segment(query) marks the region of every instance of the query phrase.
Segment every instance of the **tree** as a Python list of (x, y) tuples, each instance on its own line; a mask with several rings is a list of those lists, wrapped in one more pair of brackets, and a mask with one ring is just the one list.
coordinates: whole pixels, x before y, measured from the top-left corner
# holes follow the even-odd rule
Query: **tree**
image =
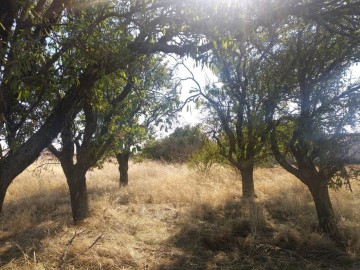
[(249, 35), (247, 39), (239, 42), (222, 41), (218, 39), (212, 39), (213, 46), (211, 64), (222, 85), (217, 84), (206, 86), (204, 90), (198, 84), (198, 91), (203, 100), (204, 108), (208, 116), (207, 127), (219, 146), (221, 155), (241, 173), (243, 198), (253, 198), (255, 194), (253, 172), (255, 164), (264, 158), (264, 147), (267, 141), (271, 125), (269, 119), (273, 102), (277, 101), (278, 91), (277, 87), (285, 77), (279, 76), (278, 81), (274, 80), (273, 75), (277, 65), (270, 52), (276, 43), (275, 30), (267, 27), (262, 30), (258, 30), (255, 35)]
[(130, 154), (141, 151), (140, 143), (146, 138), (146, 127), (143, 125), (139, 125), (136, 120), (127, 125), (124, 129), (124, 134), (121, 139), (119, 139), (117, 143), (115, 156), (117, 160), (119, 167), (118, 166), (119, 174), (119, 186), (127, 186), (129, 179), (128, 175), (129, 163)]
[(181, 15), (178, 11), (181, 5), (175, 1), (97, 1), (89, 2), (84, 0), (76, 1), (69, 0), (49, 1), (12, 1), (4, 0), (0, 8), (0, 91), (1, 139), (5, 141), (8, 148), (0, 163), (0, 211), (3, 204), (7, 188), (16, 176), (29, 166), (59, 133), (64, 128), (65, 124), (73, 119), (81, 109), (81, 105), (87, 95), (91, 95), (91, 91), (98, 80), (106, 75), (114, 73), (126, 67), (131, 58), (162, 51), (182, 54), (194, 52), (196, 47), (196, 40), (189, 35), (178, 43), (178, 38), (182, 24)]
[[(123, 81), (123, 90), (114, 97), (107, 104), (105, 100), (110, 97), (105, 95), (109, 92), (101, 89), (95, 99), (87, 99), (83, 101), (82, 109), (75, 117), (74, 122), (68, 122), (61, 133), (61, 138), (60, 142), (62, 146), (59, 150), (51, 145), (48, 148), (60, 162), (66, 177), (69, 188), (73, 217), (74, 221), (78, 221), (86, 218), (89, 214), (89, 209), (86, 182), (86, 172), (92, 167), (96, 166), (100, 160), (109, 149), (116, 134), (116, 129), (112, 128), (114, 117), (122, 112), (122, 103), (130, 92), (134, 84), (130, 75), (125, 84)], [(76, 164), (74, 161), (74, 155), (76, 155)], [(104, 95), (101, 99), (100, 95)]]
[[(359, 115), (353, 112), (359, 108), (360, 94), (360, 84), (349, 85), (346, 80), (348, 69), (353, 61), (358, 61), (360, 36), (355, 30), (360, 25), (354, 26), (353, 36), (329, 33), (321, 26), (313, 24), (306, 24), (300, 21), (288, 21), (288, 28), (284, 27), (282, 47), (287, 51), (286, 61), (292, 64), (292, 70), (287, 74), (289, 91), (282, 93), (287, 96), (288, 103), (277, 103), (277, 111), (273, 115), (274, 125), (271, 135), (271, 147), (278, 162), (289, 172), (293, 174), (309, 188), (314, 201), (321, 230), (334, 238), (339, 240), (339, 231), (329, 195), (328, 187), (332, 185), (338, 173), (345, 170), (346, 161), (345, 157), (350, 145), (346, 135), (352, 124), (357, 123)], [(286, 136), (281, 136), (281, 131), (285, 128)]]
[[(0, 107), (1, 139), (5, 141), (8, 147), (7, 152), (0, 161), (0, 211), (2, 207), (7, 189), (17, 175), (30, 165), (59, 133), (68, 121), (72, 119), (81, 108), (83, 100), (101, 77), (125, 68), (130, 58), (139, 55), (146, 55), (159, 52), (198, 56), (209, 48), (209, 43), (203, 40), (203, 29), (196, 26), (206, 25), (209, 20), (207, 16), (190, 16), (194, 10), (194, 1), (159, 0), (120, 1), (114, 0), (101, 1), (73, 0), (34, 0), (24, 1), (3, 0), (0, 9)], [(359, 3), (346, 1), (327, 1), (323, 2), (314, 0), (308, 3), (298, 5), (297, 1), (289, 1), (281, 11), (276, 7), (267, 11), (271, 16), (267, 16), (273, 21), (279, 20), (277, 14), (281, 13), (281, 17), (289, 15), (299, 15), (311, 18), (317, 17), (329, 27), (343, 27), (342, 14), (347, 14), (348, 21), (353, 21), (359, 11)], [(229, 19), (226, 27), (236, 24), (245, 24), (249, 30), (263, 24), (262, 18), (256, 18), (256, 22), (240, 20), (235, 17)], [(204, 1), (195, 1), (202, 6)]]
[[(0, 105), (2, 138), (6, 141), (8, 147), (7, 152), (2, 158), (0, 164), (0, 210), (3, 203), (6, 191), (12, 180), (36, 159), (41, 151), (59, 132), (68, 118), (77, 110), (84, 92), (88, 91), (100, 75), (94, 64), (84, 63), (78, 65), (83, 71), (78, 74), (76, 84), (74, 78), (69, 76), (71, 67), (68, 69), (59, 62), (60, 57), (66, 55), (68, 51), (75, 46), (73, 37), (66, 39), (54, 34), (62, 31), (57, 25), (59, 21), (73, 15), (73, 9), (69, 7), (69, 1), (54, 1), (47, 4), (43, 1), (39, 1), (36, 5), (32, 2), (6, 1), (0, 17), (4, 23), (1, 32), (0, 66), (1, 73), (0, 77), (1, 87)], [(66, 44), (60, 50), (55, 44)], [(59, 81), (64, 80), (65, 75), (66, 83), (59, 85)], [(69, 13), (66, 17), (65, 10)]]
[(119, 174), (120, 172), (119, 182), (120, 186), (128, 186), (128, 178), (129, 158), (132, 153), (141, 151), (141, 144), (149, 137), (154, 125), (158, 125), (164, 121), (170, 125), (172, 121), (176, 116), (179, 104), (179, 100), (177, 88), (177, 84), (173, 80), (173, 67), (169, 67), (169, 63), (165, 62), (159, 57), (154, 57), (151, 62), (150, 66), (143, 73), (144, 76), (141, 78), (142, 92), (133, 97), (131, 102), (138, 104), (138, 111), (130, 119), (122, 119), (116, 124), (122, 127), (122, 135), (115, 144), (114, 153), (119, 165)]
[[(60, 142), (62, 146), (60, 150), (53, 146), (49, 146), (49, 150), (58, 158), (64, 171), (66, 177), (70, 192), (71, 203), (74, 221), (78, 221), (86, 218), (89, 214), (88, 196), (86, 186), (86, 172), (91, 168), (98, 165), (108, 153), (111, 153), (117, 139), (123, 136), (127, 131), (125, 130), (126, 124), (132, 122), (136, 115), (140, 110), (142, 106), (142, 98), (149, 92), (156, 88), (160, 89), (168, 83), (167, 79), (158, 77), (151, 73), (159, 72), (159, 69), (153, 67), (154, 64), (163, 71), (162, 66), (157, 65), (155, 61), (150, 57), (141, 57), (135, 63), (129, 63), (128, 70), (122, 70), (120, 74), (106, 77), (97, 83), (94, 95), (84, 100), (81, 111), (74, 117), (74, 121), (67, 124), (61, 134)], [(76, 163), (74, 160), (74, 154), (76, 157)]]

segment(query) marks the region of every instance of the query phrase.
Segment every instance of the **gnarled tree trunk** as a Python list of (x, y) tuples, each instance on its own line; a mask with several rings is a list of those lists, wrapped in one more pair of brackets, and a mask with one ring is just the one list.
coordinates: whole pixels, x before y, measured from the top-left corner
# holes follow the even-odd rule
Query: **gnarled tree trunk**
[(86, 171), (88, 170), (81, 169), (76, 165), (72, 165), (72, 161), (63, 159), (60, 162), (67, 180), (68, 187), (69, 187), (71, 206), (72, 210), (72, 214), (74, 222), (80, 221), (84, 219), (89, 216), (89, 207), (87, 191), (86, 180)]
[(81, 221), (89, 216), (89, 207), (87, 191), (86, 180), (85, 172), (79, 170), (75, 170), (72, 178), (67, 178), (70, 194), (72, 213), (74, 222)]
[(243, 167), (239, 168), (242, 179), (242, 193), (244, 198), (253, 199), (255, 196), (254, 182), (253, 173), (254, 167), (252, 166), (246, 166), (248, 167)]
[(126, 153), (120, 153), (116, 155), (117, 160), (119, 165), (118, 169), (120, 174), (119, 183), (120, 186), (127, 186), (128, 184), (128, 164), (130, 153), (128, 152), (124, 152)]
[(325, 233), (335, 240), (340, 240), (340, 235), (332, 204), (330, 198), (329, 194), (329, 190), (326, 181), (314, 181), (313, 183), (308, 185), (310, 191), (314, 201), (319, 223), (319, 228)]

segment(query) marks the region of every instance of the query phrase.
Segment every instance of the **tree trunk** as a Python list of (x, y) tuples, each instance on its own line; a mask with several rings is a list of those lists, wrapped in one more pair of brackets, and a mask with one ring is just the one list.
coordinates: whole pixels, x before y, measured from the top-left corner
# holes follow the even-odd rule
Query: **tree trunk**
[(74, 169), (72, 176), (66, 175), (69, 188), (72, 212), (74, 222), (81, 221), (89, 216), (89, 207), (87, 191), (86, 180), (86, 171), (84, 172), (75, 168)]
[(126, 152), (127, 153), (120, 153), (116, 155), (117, 160), (119, 165), (119, 169), (120, 177), (119, 182), (120, 186), (127, 186), (128, 184), (128, 164), (130, 153)]
[[(6, 182), (9, 182), (7, 181), (1, 181), (2, 185), (0, 185), (0, 212), (1, 214), (1, 209), (2, 209), (6, 194), (7, 190), (9, 185), (5, 185)], [(2, 178), (1, 180), (3, 180)]]
[(13, 179), (11, 173), (9, 177), (9, 175), (10, 174), (6, 173), (10, 171), (7, 165), (5, 164), (4, 163), (0, 164), (0, 214), (4, 203), (7, 190), (11, 183)]
[(240, 171), (242, 179), (242, 189), (243, 197), (245, 198), (249, 198), (253, 199), (255, 195), (254, 185), (253, 172), (253, 166), (248, 166), (250, 167), (244, 167), (240, 169)]
[(318, 181), (311, 185), (308, 186), (313, 198), (315, 205), (319, 224), (319, 228), (325, 233), (335, 240), (340, 240), (340, 235), (337, 223), (335, 217), (332, 205), (329, 194), (328, 186), (327, 186), (326, 182), (322, 181)]
[(0, 167), (0, 213), (1, 213), (4, 200), (7, 189), (14, 179), (36, 160), (39, 156), (42, 150), (46, 148), (59, 133), (67, 122), (75, 115), (74, 112), (79, 110), (79, 106), (83, 98), (83, 92), (91, 88), (97, 79), (97, 75), (90, 67), (79, 79), (80, 84), (72, 87), (62, 100), (59, 101), (52, 112), (47, 118), (44, 123), (37, 132), (30, 136), (26, 142), (22, 143), (16, 151), (12, 152), (2, 160)]

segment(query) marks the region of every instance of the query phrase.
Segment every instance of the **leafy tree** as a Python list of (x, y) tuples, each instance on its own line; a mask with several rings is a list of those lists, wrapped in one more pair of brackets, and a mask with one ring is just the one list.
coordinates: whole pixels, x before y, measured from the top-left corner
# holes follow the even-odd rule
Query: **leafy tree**
[(124, 128), (124, 135), (117, 142), (115, 157), (116, 157), (119, 167), (118, 166), (120, 176), (119, 177), (119, 186), (127, 186), (129, 179), (128, 175), (129, 161), (130, 155), (133, 153), (139, 152), (141, 149), (140, 143), (145, 140), (146, 136), (146, 130), (145, 126), (141, 125), (134, 121), (134, 123), (130, 123), (127, 127)]
[[(183, 54), (195, 51), (196, 40), (188, 33), (188, 38), (178, 39), (182, 25), (182, 15), (178, 12), (181, 5), (175, 1), (90, 1), (81, 0), (33, 1), (14, 1), (4, 0), (0, 8), (0, 91), (1, 139), (5, 141), (8, 148), (0, 163), (0, 208), (1, 210), (7, 189), (15, 177), (31, 164), (64, 127), (66, 122), (71, 121), (82, 108), (82, 103), (91, 92), (98, 80), (109, 74), (115, 73), (127, 66), (133, 57), (160, 52)], [(200, 45), (196, 51), (202, 50)]]
[[(106, 77), (97, 83), (97, 91), (94, 91), (95, 95), (84, 100), (82, 110), (77, 115), (74, 122), (69, 124), (62, 130), (60, 142), (62, 146), (59, 150), (50, 145), (49, 150), (59, 159), (67, 180), (70, 191), (71, 202), (74, 221), (81, 220), (88, 216), (89, 212), (88, 199), (86, 187), (86, 172), (91, 168), (97, 165), (106, 157), (107, 153), (111, 153), (114, 146), (118, 146), (116, 142), (121, 136), (123, 142), (126, 136), (131, 139), (129, 131), (125, 129), (135, 116), (140, 110), (142, 105), (142, 99), (148, 91), (153, 91), (153, 88), (159, 89), (163, 87), (163, 84), (167, 84), (167, 80), (161, 76), (161, 80), (156, 76), (150, 76), (150, 73), (160, 71), (153, 68), (154, 61), (149, 57), (142, 59), (142, 56), (138, 61), (134, 62), (128, 70), (122, 70), (120, 74)], [(72, 159), (76, 155), (76, 162)], [(133, 133), (135, 131), (134, 126), (132, 126)], [(161, 65), (159, 70), (163, 71)]]
[[(77, 63), (79, 72), (74, 74), (74, 64), (67, 62), (72, 49), (77, 46), (75, 39), (83, 35), (81, 29), (74, 35), (69, 33), (67, 37), (63, 35), (63, 28), (58, 24), (62, 20), (67, 21), (71, 26), (71, 18), (76, 17), (75, 10), (70, 6), (70, 1), (52, 1), (48, 3), (44, 1), (6, 1), (5, 6), (2, 5), (0, 18), (2, 23), (0, 49), (1, 65), (0, 69), (1, 97), (0, 105), (2, 139), (6, 142), (8, 148), (0, 163), (0, 210), (3, 203), (6, 191), (12, 180), (36, 159), (40, 153), (59, 132), (67, 121), (78, 108), (84, 92), (88, 91), (100, 76), (100, 71), (94, 64), (87, 61)], [(99, 22), (93, 22), (87, 33), (92, 33)]]
[[(329, 32), (321, 26), (292, 20), (284, 27), (282, 48), (287, 51), (285, 60), (291, 64), (292, 70), (287, 74), (289, 91), (283, 93), (288, 102), (276, 104), (278, 108), (273, 116), (275, 122), (271, 135), (271, 145), (274, 155), (281, 166), (301, 180), (310, 189), (316, 208), (320, 229), (337, 239), (339, 238), (339, 231), (329, 195), (328, 187), (333, 185), (339, 172), (345, 172), (346, 156), (349, 150), (349, 136), (346, 134), (352, 125), (358, 122), (359, 113), (354, 113), (359, 108), (360, 94), (360, 84), (349, 85), (346, 80), (348, 68), (354, 61), (358, 61), (360, 36), (355, 29), (360, 25), (354, 26), (352, 35), (334, 34)], [(286, 135), (279, 136), (286, 131)]]
[[(99, 161), (105, 154), (109, 150), (116, 135), (117, 130), (114, 126), (114, 120), (117, 117), (128, 117), (124, 104), (126, 98), (132, 90), (134, 84), (131, 74), (120, 80), (114, 80), (123, 87), (116, 87), (123, 90), (113, 93), (109, 93), (112, 89), (112, 83), (108, 84), (109, 89), (104, 89), (100, 82), (98, 85), (99, 89), (94, 97), (88, 97), (88, 99), (84, 100), (80, 112), (78, 112), (73, 122), (68, 122), (62, 131), (59, 142), (61, 145), (61, 150), (51, 145), (48, 148), (59, 160), (65, 174), (69, 188), (73, 217), (74, 221), (82, 220), (89, 215), (89, 210), (86, 183), (86, 172), (91, 168), (97, 165)], [(76, 161), (74, 161), (74, 155), (76, 155)]]
[(154, 125), (158, 125), (165, 120), (169, 125), (175, 117), (178, 110), (179, 102), (177, 87), (172, 77), (173, 69), (167, 62), (163, 62), (160, 57), (154, 57), (151, 62), (150, 66), (145, 72), (141, 80), (143, 91), (134, 96), (131, 102), (138, 104), (138, 111), (129, 119), (119, 121), (118, 125), (123, 126), (122, 131), (122, 135), (115, 144), (114, 153), (119, 165), (119, 170), (120, 176), (119, 180), (120, 186), (128, 186), (128, 165), (130, 154), (141, 150), (141, 144), (149, 137)]
[(216, 38), (212, 40), (213, 46), (211, 64), (219, 78), (221, 85), (207, 85), (204, 90), (198, 85), (198, 91), (203, 100), (204, 108), (208, 116), (207, 127), (218, 144), (221, 155), (241, 173), (243, 196), (247, 198), (253, 198), (255, 194), (253, 172), (255, 164), (268, 157), (264, 147), (267, 141), (271, 126), (270, 116), (273, 104), (277, 99), (279, 89), (277, 87), (284, 80), (284, 76), (279, 76), (277, 81), (274, 80), (274, 72), (277, 68), (277, 63), (271, 53), (272, 48), (276, 43), (275, 29), (263, 28), (263, 30), (258, 30), (255, 35), (249, 35), (247, 40), (225, 44)]

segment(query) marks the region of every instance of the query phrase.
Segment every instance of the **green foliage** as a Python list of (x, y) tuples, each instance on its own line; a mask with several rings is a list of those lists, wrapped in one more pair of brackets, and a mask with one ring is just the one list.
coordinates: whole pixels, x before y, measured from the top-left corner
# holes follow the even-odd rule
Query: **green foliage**
[(329, 187), (334, 189), (337, 190), (345, 186), (348, 190), (352, 191), (352, 188), (351, 181), (355, 181), (359, 182), (360, 180), (360, 170), (358, 166), (355, 165), (351, 166), (343, 167), (337, 172), (336, 172), (329, 183)]
[(201, 172), (207, 172), (216, 164), (220, 165), (224, 165), (228, 164), (228, 160), (222, 156), (220, 155), (220, 151), (219, 147), (216, 143), (211, 141), (207, 139), (205, 139), (201, 148), (198, 150), (192, 153), (188, 161), (188, 166)]
[[(134, 83), (135, 90), (127, 98), (126, 106), (123, 107), (123, 111), (128, 111), (128, 116), (124, 116), (118, 117), (115, 123), (118, 133), (114, 141), (113, 148), (110, 154), (127, 153), (131, 153), (136, 154), (141, 152), (143, 142), (147, 140), (152, 134), (154, 126), (164, 124), (171, 126), (172, 120), (176, 117), (176, 113), (179, 103), (179, 99), (177, 89), (173, 81), (172, 74), (172, 68), (160, 55), (149, 59), (142, 67)], [(135, 155), (140, 162), (142, 159), (139, 155)], [(133, 108), (129, 107), (129, 104), (132, 104)]]
[(337, 188), (349, 179), (345, 166), (347, 162), (347, 155), (353, 143), (351, 141), (356, 137), (348, 135), (358, 128), (353, 124), (359, 120), (359, 114), (355, 112), (354, 106), (359, 106), (359, 85), (357, 81), (353, 86), (347, 75), (349, 67), (355, 62), (360, 60), (355, 57), (359, 50), (359, 36), (355, 35), (346, 36), (340, 33), (334, 34), (320, 26), (294, 19), (289, 21), (289, 25), (281, 27), (282, 39), (283, 44), (278, 53), (282, 56), (282, 60), (279, 64), (285, 67), (287, 62), (293, 65), (285, 69), (287, 91), (282, 91), (282, 100), (291, 99), (291, 106), (278, 102), (278, 115), (272, 137), (272, 146), (275, 155), (280, 164), (293, 173), (309, 186), (315, 177), (308, 177), (310, 171), (331, 187)]
[(204, 110), (208, 113), (207, 130), (211, 132), (217, 143), (221, 154), (228, 159), (229, 163), (238, 169), (260, 165), (265, 166), (269, 161), (269, 149), (265, 149), (270, 129), (270, 119), (272, 112), (272, 106), (277, 100), (280, 83), (275, 80), (276, 63), (269, 52), (263, 52), (259, 49), (258, 44), (266, 43), (270, 35), (269, 30), (265, 28), (253, 35), (249, 35), (248, 39), (237, 42), (232, 42), (231, 46), (215, 46), (213, 43), (211, 64), (216, 68), (221, 84), (213, 84), (199, 90), (204, 102)]
[(153, 140), (146, 143), (143, 149), (142, 155), (147, 158), (157, 160), (161, 160), (169, 162), (187, 162), (193, 152), (199, 150), (203, 143), (203, 139), (205, 135), (200, 130), (199, 126), (192, 127), (188, 125), (184, 127), (180, 127), (176, 128), (174, 132), (167, 137), (163, 139), (157, 140)]
[[(92, 96), (87, 97), (88, 107), (79, 112), (74, 123), (73, 140), (83, 151), (79, 151), (78, 155), (87, 156), (86, 160), (90, 162), (87, 166), (96, 167), (102, 166), (103, 162), (109, 157), (121, 153), (135, 153), (141, 151), (141, 144), (147, 137), (148, 126), (141, 124), (139, 118), (149, 114), (151, 110), (161, 102), (158, 99), (158, 94), (165, 95), (170, 91), (172, 93), (169, 68), (164, 64), (160, 56), (155, 57), (151, 56), (140, 56), (133, 59), (128, 68), (119, 70), (119, 72), (104, 76), (97, 83)], [(169, 94), (167, 100), (170, 100), (171, 94)], [(163, 111), (157, 110), (158, 114)]]

